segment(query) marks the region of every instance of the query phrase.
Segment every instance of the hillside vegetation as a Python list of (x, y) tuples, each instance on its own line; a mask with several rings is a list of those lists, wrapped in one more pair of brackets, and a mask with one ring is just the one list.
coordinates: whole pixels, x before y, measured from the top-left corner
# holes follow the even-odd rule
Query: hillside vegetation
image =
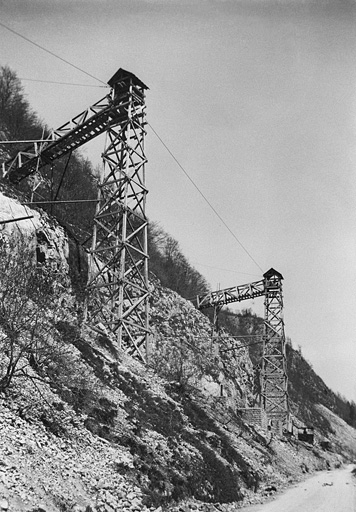
[[(82, 304), (86, 270), (85, 252), (80, 245), (90, 231), (93, 213), (91, 207), (85, 206), (73, 213), (59, 205), (51, 210), (24, 206), (20, 203), (28, 192), (25, 184), (20, 191), (2, 183), (0, 195), (0, 220), (31, 215), (31, 219), (3, 225), (0, 238), (0, 448), (0, 508), (14, 512), (40, 512), (187, 511), (191, 510), (233, 512), (242, 504), (257, 503), (312, 471), (336, 467), (356, 458), (355, 405), (334, 394), (316, 374), (300, 352), (288, 341), (287, 352), (291, 406), (297, 423), (315, 426), (315, 444), (310, 445), (289, 436), (280, 437), (244, 421), (244, 409), (257, 404), (256, 370), (260, 360), (260, 345), (242, 346), (231, 337), (261, 333), (263, 320), (248, 310), (237, 313), (223, 310), (220, 323), (225, 331), (218, 344), (212, 341), (210, 319), (194, 307), (194, 297), (209, 290), (206, 280), (189, 263), (174, 240), (157, 224), (150, 225), (150, 320), (152, 335), (148, 365), (143, 365), (122, 352), (111, 339), (93, 332), (83, 323)], [(24, 99), (20, 82), (6, 66), (0, 70), (0, 130), (3, 138), (35, 138), (45, 130)], [(69, 165), (61, 161), (53, 172), (53, 179), (58, 180), (57, 197), (75, 197), (76, 189), (88, 197), (95, 197), (95, 181), (90, 164), (76, 154)], [(38, 190), (42, 200), (48, 196), (48, 180)], [(9, 158), (8, 147), (0, 144), (0, 159)], [(45, 175), (50, 178), (52, 171), (45, 168)]]

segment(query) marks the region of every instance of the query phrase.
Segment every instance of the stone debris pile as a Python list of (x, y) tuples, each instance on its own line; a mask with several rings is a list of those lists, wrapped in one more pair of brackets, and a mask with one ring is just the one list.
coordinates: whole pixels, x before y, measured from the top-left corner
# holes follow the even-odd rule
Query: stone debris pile
[(124, 447), (115, 446), (93, 435), (83, 427), (72, 426), (70, 437), (60, 438), (49, 432), (40, 421), (29, 422), (21, 418), (15, 404), (10, 408), (7, 400), (3, 398), (0, 401), (0, 510), (7, 510), (11, 512), (28, 512), (42, 509), (47, 512), (53, 512), (61, 510), (72, 510), (78, 512), (111, 512), (120, 510), (127, 512), (152, 511), (155, 507), (146, 507), (143, 503), (142, 490), (125, 479), (115, 468), (132, 463), (132, 457)]

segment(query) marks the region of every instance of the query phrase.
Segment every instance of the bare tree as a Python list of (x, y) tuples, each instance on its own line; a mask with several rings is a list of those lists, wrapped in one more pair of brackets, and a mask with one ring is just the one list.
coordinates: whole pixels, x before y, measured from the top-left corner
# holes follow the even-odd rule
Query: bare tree
[[(34, 253), (23, 240), (8, 241), (3, 237), (0, 241), (0, 351), (1, 355), (0, 366), (0, 391), (8, 388), (16, 377), (21, 376), (29, 377), (35, 374), (40, 378), (45, 375), (45, 370), (51, 362), (63, 353), (63, 344), (56, 328), (56, 323), (63, 318), (64, 312), (60, 305), (64, 288), (61, 282), (64, 278), (59, 271), (47, 265), (37, 266)], [(36, 372), (30, 371), (30, 366)]]
[(209, 287), (205, 279), (189, 262), (183, 254), (177, 241), (160, 227), (157, 223), (151, 222), (149, 226), (149, 241), (150, 269), (160, 280), (163, 285), (177, 292), (186, 298), (194, 298), (199, 294), (208, 293)]
[(157, 338), (154, 349), (150, 358), (150, 364), (158, 374), (167, 379), (178, 383), (183, 389), (191, 386), (195, 387), (203, 376), (209, 375), (217, 378), (219, 371), (219, 360), (215, 350), (214, 344), (210, 341), (205, 339), (194, 339), (193, 336), (188, 337), (183, 335), (180, 337), (170, 337), (161, 339)]

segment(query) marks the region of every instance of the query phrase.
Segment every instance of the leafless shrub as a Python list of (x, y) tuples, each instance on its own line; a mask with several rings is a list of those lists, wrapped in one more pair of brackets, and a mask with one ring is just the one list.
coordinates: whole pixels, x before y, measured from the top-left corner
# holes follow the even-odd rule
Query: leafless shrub
[(176, 382), (184, 388), (191, 386), (195, 387), (200, 380), (205, 375), (215, 375), (218, 367), (217, 360), (213, 344), (208, 343), (205, 339), (203, 343), (199, 340), (188, 340), (184, 337), (178, 338), (171, 337), (160, 341), (156, 341), (156, 346), (150, 358), (150, 364), (158, 374), (169, 380)]
[[(63, 283), (65, 278), (59, 271), (50, 266), (44, 265), (38, 266), (33, 253), (24, 239), (8, 240), (3, 238), (0, 242), (0, 350), (2, 354), (0, 365), (0, 390), (4, 390), (10, 387), (13, 379), (19, 376), (26, 376), (32, 379), (45, 377), (45, 368), (55, 359), (63, 356), (65, 349), (55, 326), (56, 322), (65, 314), (60, 305), (64, 288)], [(31, 367), (35, 372), (29, 371)]]

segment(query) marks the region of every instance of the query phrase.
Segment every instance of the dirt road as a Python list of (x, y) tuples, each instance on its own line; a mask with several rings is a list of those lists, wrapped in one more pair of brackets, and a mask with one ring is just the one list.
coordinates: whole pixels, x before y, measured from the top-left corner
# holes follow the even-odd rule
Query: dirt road
[(250, 512), (356, 512), (356, 477), (352, 475), (352, 469), (356, 466), (349, 466), (342, 469), (319, 473), (277, 497), (274, 501), (260, 505), (242, 508), (241, 511)]

